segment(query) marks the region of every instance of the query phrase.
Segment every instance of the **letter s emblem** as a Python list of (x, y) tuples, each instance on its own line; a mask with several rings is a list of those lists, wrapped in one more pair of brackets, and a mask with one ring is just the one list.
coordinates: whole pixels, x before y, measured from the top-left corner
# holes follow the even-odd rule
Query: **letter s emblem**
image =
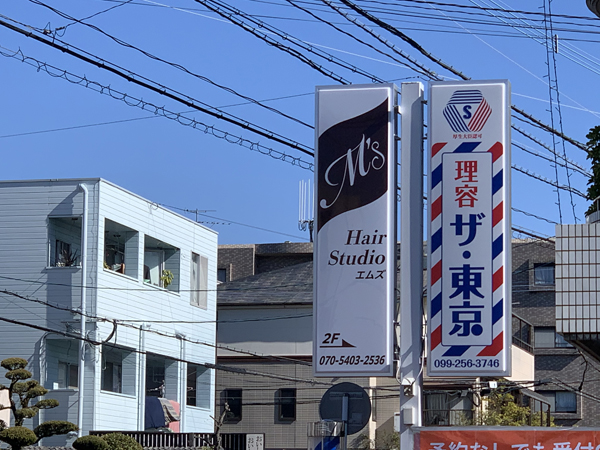
[(472, 115), (470, 109), (471, 111), (471, 105), (465, 105), (463, 108), (464, 113), (466, 113), (463, 116), (464, 119), (468, 119), (471, 118)]

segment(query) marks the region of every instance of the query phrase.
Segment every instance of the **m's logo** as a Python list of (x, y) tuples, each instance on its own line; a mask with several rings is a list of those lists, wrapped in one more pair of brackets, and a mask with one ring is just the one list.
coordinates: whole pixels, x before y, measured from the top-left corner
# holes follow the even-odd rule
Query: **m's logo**
[(492, 112), (492, 109), (479, 90), (456, 90), (452, 96), (443, 111), (444, 116), (448, 122), (452, 130), (457, 133), (478, 132), (482, 130)]

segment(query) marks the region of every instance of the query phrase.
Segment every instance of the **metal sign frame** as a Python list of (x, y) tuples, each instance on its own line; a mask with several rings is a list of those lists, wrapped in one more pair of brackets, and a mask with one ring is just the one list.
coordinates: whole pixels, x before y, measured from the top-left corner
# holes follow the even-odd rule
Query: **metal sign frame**
[(456, 82), (431, 82), (429, 87), (428, 170), (428, 376), (509, 376), (511, 371), (511, 266), (510, 151), (510, 83), (506, 80)]
[(313, 307), (313, 375), (319, 377), (393, 376), (393, 330), (396, 283), (396, 195), (397, 165), (396, 124), (397, 88), (393, 83), (343, 86), (325, 86), (316, 88), (315, 174), (314, 302)]

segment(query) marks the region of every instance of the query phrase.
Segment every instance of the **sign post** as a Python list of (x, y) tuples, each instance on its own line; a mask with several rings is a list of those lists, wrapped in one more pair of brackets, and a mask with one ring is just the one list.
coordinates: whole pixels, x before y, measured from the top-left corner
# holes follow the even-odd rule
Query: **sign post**
[(400, 378), (401, 382), (400, 397), (400, 449), (405, 450), (413, 450), (413, 435), (411, 426), (421, 426), (422, 408), (422, 389), (424, 348), (423, 343), (423, 175), (423, 87), (421, 83), (402, 83), (401, 88), (401, 103), (400, 108), (401, 124), (401, 227), (400, 276), (401, 280), (400, 293)]
[(315, 188), (314, 299), (313, 372), (315, 377), (374, 376), (393, 376), (393, 333), (396, 269), (396, 159), (395, 122), (397, 95), (396, 85), (391, 84), (316, 87), (316, 123)]
[(511, 318), (510, 139), (510, 84), (506, 81), (470, 81), (466, 82), (431, 82), (429, 93), (428, 222), (428, 340), (429, 344), (428, 371), (429, 376), (510, 376)]

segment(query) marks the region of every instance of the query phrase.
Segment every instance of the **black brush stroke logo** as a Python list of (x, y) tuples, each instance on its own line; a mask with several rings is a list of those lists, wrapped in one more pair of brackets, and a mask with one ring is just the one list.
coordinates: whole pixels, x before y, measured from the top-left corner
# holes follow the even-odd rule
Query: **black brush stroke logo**
[(347, 211), (353, 210), (371, 203), (385, 194), (388, 188), (388, 101), (387, 99), (375, 108), (361, 115), (335, 125), (320, 136), (318, 142), (318, 200), (317, 215), (318, 231), (330, 220)]

